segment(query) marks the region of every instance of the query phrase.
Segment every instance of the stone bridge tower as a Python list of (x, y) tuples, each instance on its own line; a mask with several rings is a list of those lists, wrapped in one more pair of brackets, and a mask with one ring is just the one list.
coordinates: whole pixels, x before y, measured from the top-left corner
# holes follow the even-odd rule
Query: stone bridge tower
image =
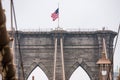
[[(107, 30), (101, 31), (103, 30), (95, 31), (71, 31), (73, 32), (56, 29), (57, 30), (55, 30), (48, 32), (25, 32), (19, 31), (19, 33), (20, 47), (23, 59), (23, 64), (25, 75), (25, 79), (27, 79), (30, 74), (35, 67), (38, 66), (44, 71), (49, 80), (69, 80), (70, 77), (75, 70), (80, 66), (86, 71), (89, 76), (91, 80), (99, 80), (99, 67), (96, 63), (99, 59), (101, 57), (102, 47), (102, 40), (104, 36), (104, 38), (106, 42), (107, 54), (111, 62), (113, 62), (113, 44), (114, 38), (117, 33), (109, 30)], [(16, 40), (15, 44), (16, 60), (18, 71), (18, 76), (20, 80), (22, 80), (21, 77), (21, 69), (19, 63), (18, 44)]]

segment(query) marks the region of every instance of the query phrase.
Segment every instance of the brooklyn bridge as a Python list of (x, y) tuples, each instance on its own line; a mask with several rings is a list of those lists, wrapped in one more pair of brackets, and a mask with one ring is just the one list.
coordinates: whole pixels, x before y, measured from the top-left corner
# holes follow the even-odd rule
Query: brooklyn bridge
[[(5, 22), (6, 20), (3, 8), (2, 7), (1, 0), (0, 1), (0, 80), (28, 80), (29, 77), (34, 70), (38, 67), (42, 70), (48, 79), (49, 80), (70, 80), (70, 78), (75, 71), (80, 67), (85, 71), (90, 80), (113, 80), (113, 51), (113, 45), (114, 39), (118, 33), (111, 30), (107, 30), (103, 28), (102, 30), (90, 31), (80, 31), (82, 30), (74, 31), (68, 31), (58, 27), (53, 30), (49, 31), (18, 31), (20, 30), (12, 31), (7, 31)], [(32, 80), (35, 80), (34, 76), (32, 76)], [(120, 80), (119, 76), (118, 75), (118, 80)], [(83, 72), (79, 73), (82, 74), (82, 73)]]

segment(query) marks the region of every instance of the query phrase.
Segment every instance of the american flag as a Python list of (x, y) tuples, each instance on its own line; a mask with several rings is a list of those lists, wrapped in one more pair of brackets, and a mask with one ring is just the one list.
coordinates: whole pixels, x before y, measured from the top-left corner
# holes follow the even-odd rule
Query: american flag
[(51, 14), (51, 16), (54, 22), (59, 16), (59, 8), (57, 8), (54, 13)]

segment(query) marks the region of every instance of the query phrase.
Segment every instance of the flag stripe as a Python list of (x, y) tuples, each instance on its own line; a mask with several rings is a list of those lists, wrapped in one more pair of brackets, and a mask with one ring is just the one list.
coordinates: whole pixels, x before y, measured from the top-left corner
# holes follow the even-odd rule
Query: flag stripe
[(54, 13), (51, 14), (51, 16), (54, 22), (59, 16), (59, 8), (57, 8)]

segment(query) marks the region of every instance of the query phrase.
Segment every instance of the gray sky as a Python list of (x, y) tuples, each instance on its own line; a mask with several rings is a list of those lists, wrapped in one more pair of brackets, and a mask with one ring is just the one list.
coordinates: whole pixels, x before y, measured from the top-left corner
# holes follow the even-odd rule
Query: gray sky
[[(27, 29), (27, 30), (31, 29), (48, 28), (53, 28), (57, 27), (57, 19), (56, 21), (52, 21), (51, 17), (51, 13), (53, 13), (58, 6), (58, 2), (59, 2), (60, 14), (60, 27), (64, 28), (64, 29), (68, 28), (72, 28), (91, 29), (102, 29), (102, 27), (106, 27), (107, 29), (114, 30), (116, 31), (120, 22), (120, 0), (58, 0), (60, 1), (56, 0), (13, 0), (14, 2), (16, 12), (17, 20), (18, 25), (19, 29)], [(6, 12), (7, 18), (7, 26), (10, 27), (10, 16), (9, 16), (10, 11), (8, 10), (9, 8), (9, 0), (2, 0), (4, 5), (5, 5)]]
[[(64, 28), (62, 29), (74, 30), (79, 29), (83, 30), (102, 29), (102, 27), (105, 27), (110, 30), (117, 31), (120, 23), (120, 0), (13, 0), (14, 2), (16, 13), (16, 15), (18, 27), (21, 30), (36, 30), (40, 29), (49, 30), (49, 29), (57, 27), (58, 22), (57, 21), (52, 21), (51, 14), (52, 13), (57, 9), (59, 2), (60, 16), (60, 27)], [(2, 0), (3, 4), (4, 7), (6, 11), (7, 21), (7, 28), (10, 29), (10, 8), (9, 1), (11, 0)], [(114, 57), (115, 58), (115, 62), (114, 64), (116, 69), (119, 63), (120, 65), (120, 61), (117, 60), (120, 58), (120, 54), (118, 50), (120, 49), (120, 42), (119, 40), (118, 42)], [(118, 39), (120, 40), (120, 38)]]

